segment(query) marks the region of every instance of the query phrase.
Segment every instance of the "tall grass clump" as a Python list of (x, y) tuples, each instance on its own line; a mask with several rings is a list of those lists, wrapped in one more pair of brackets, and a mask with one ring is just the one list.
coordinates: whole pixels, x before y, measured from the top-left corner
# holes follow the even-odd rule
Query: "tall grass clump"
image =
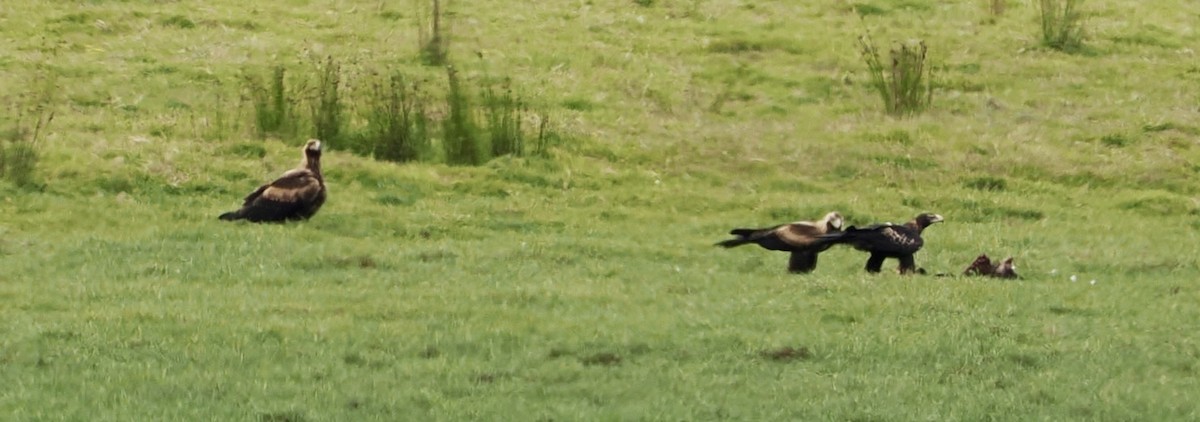
[(317, 80), (315, 97), (310, 104), (311, 117), (314, 128), (314, 137), (321, 140), (332, 143), (339, 143), (343, 122), (342, 107), (339, 95), (339, 88), (341, 84), (340, 65), (330, 55), (324, 62), (316, 65)]
[(39, 160), (38, 147), (38, 133), (42, 129), (41, 125), (49, 123), (53, 116), (49, 115), (45, 119), (39, 118), (35, 124), (35, 128), (32, 133), (20, 127), (7, 130), (3, 133), (5, 139), (0, 139), (0, 177), (11, 182), (18, 187), (34, 186), (34, 175)]
[(8, 180), (18, 187), (29, 187), (35, 185), (35, 174), (39, 159), (39, 143), (55, 115), (55, 105), (59, 90), (56, 73), (41, 68), (33, 83), (34, 91), (21, 95), (14, 105), (16, 109), (11, 115), (15, 118), (0, 128), (0, 178)]
[(243, 72), (242, 79), (245, 92), (254, 109), (254, 119), (255, 127), (260, 137), (265, 137), (270, 135), (281, 136), (287, 135), (295, 127), (294, 114), (291, 109), (291, 104), (295, 103), (293, 96), (287, 89), (285, 81), (286, 72), (284, 66), (276, 65), (266, 79), (258, 75), (247, 72)]
[[(202, 123), (202, 128), (198, 129), (201, 139), (210, 140), (220, 139), (228, 136), (230, 132), (236, 131), (236, 118), (233, 127), (226, 127), (230, 122), (227, 113), (231, 111), (226, 108), (227, 105), (226, 94), (218, 82), (211, 99), (216, 106), (210, 108), (212, 114), (208, 116), (203, 116), (199, 118)], [(241, 108), (241, 103), (234, 106)], [(241, 110), (233, 110), (236, 113)]]
[[(315, 62), (314, 67), (301, 67), (303, 75), (290, 76), (281, 65), (264, 72), (243, 71), (243, 96), (239, 106), (253, 106), (253, 123), (258, 135), (284, 137), (311, 135), (332, 145), (358, 154), (392, 162), (439, 161), (454, 165), (480, 165), (495, 157), (507, 155), (518, 156), (545, 155), (549, 145), (561, 139), (550, 128), (548, 119), (531, 111), (526, 101), (517, 94), (508, 77), (497, 83), (492, 78), (464, 79), (455, 66), (446, 66), (446, 85), (433, 88), (434, 94), (423, 95), (417, 84), (398, 71), (343, 73), (338, 60), (329, 56)], [(227, 124), (220, 114), (211, 119), (215, 136), (223, 133)], [(343, 98), (345, 91), (353, 94)]]
[[(506, 80), (498, 89), (490, 85), (485, 87), (482, 94), (484, 105), (483, 110), (492, 156), (496, 157), (505, 155), (522, 156), (543, 156), (547, 153), (548, 145), (558, 136), (550, 128), (550, 119), (544, 114), (532, 113), (526, 103), (514, 93), (509, 81)], [(524, 124), (531, 120), (536, 121), (537, 131), (531, 137)]]
[(1077, 51), (1083, 45), (1082, 14), (1079, 10), (1079, 6), (1082, 0), (1038, 0), (1043, 45), (1060, 51), (1069, 52)]
[(405, 77), (397, 72), (371, 81), (371, 94), (368, 100), (365, 130), (357, 144), (357, 149), (378, 159), (396, 162), (405, 162), (422, 160), (427, 154), (430, 146), (429, 121), (426, 112), (425, 100), (420, 96), (417, 85), (408, 83)]
[(984, 23), (991, 24), (996, 22), (1006, 11), (1008, 7), (1008, 0), (984, 0), (985, 4), (984, 4), (988, 17), (984, 19)]
[(532, 156), (547, 156), (549, 151), (549, 146), (554, 142), (559, 139), (559, 134), (550, 129), (550, 120), (548, 116), (543, 113), (538, 116), (538, 130), (537, 135), (532, 143), (526, 153)]
[(418, 47), (422, 60), (429, 66), (441, 66), (447, 64), (448, 56), (449, 41), (448, 31), (442, 19), (443, 13), (442, 5), (440, 0), (432, 0), (428, 23), (422, 19), (418, 20)]
[(483, 144), (483, 139), (479, 134), (479, 128), (475, 121), (470, 100), (467, 93), (461, 85), (456, 71), (453, 66), (447, 66), (447, 74), (448, 82), (446, 98), (447, 114), (442, 124), (443, 132), (443, 137), (442, 141), (446, 162), (452, 165), (480, 165), (488, 160), (484, 153), (488, 151)]
[(910, 43), (900, 43), (890, 50), (890, 66), (885, 66), (874, 43), (868, 35), (859, 36), (861, 53), (868, 67), (870, 78), (869, 84), (880, 96), (889, 115), (902, 116), (918, 113), (928, 107), (932, 99), (932, 70), (926, 65), (927, 55), (927, 47), (924, 41), (919, 41), (914, 45)]
[(496, 157), (506, 155), (523, 156), (525, 152), (525, 140), (522, 128), (522, 121), (527, 110), (524, 104), (514, 95), (509, 82), (505, 82), (498, 92), (491, 86), (487, 86), (483, 92), (484, 109), (491, 149), (491, 156)]
[(988, 8), (989, 13), (994, 17), (999, 17), (1003, 15), (1007, 9), (1007, 0), (987, 0)]

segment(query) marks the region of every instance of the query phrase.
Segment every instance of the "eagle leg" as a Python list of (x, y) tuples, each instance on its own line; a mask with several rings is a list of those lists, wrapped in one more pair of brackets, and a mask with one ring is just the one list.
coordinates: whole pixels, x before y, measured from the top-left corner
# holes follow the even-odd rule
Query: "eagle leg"
[(792, 252), (789, 259), (788, 266), (788, 271), (792, 273), (808, 273), (813, 271), (816, 267), (818, 254), (816, 252), (808, 251), (804, 251), (800, 252)]
[(872, 252), (865, 266), (865, 270), (870, 273), (877, 273), (881, 272), (882, 268), (886, 255), (874, 252)]
[(898, 257), (900, 262), (899, 269), (900, 274), (916, 273), (917, 271), (913, 255), (909, 254), (907, 255), (902, 255)]

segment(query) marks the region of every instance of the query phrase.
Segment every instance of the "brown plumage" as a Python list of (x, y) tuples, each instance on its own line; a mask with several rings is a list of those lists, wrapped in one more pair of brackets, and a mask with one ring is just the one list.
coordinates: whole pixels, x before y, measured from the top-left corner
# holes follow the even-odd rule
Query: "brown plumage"
[(996, 266), (992, 273), (992, 277), (1003, 278), (1017, 278), (1019, 277), (1015, 270), (1015, 265), (1012, 257), (1009, 257)]
[(1009, 257), (998, 263), (994, 264), (986, 254), (981, 254), (963, 272), (963, 276), (983, 276), (1001, 278), (1017, 278), (1019, 277), (1015, 270), (1014, 257)]
[(923, 213), (903, 225), (895, 225), (890, 223), (878, 224), (863, 228), (849, 227), (844, 232), (822, 235), (817, 245), (849, 244), (858, 250), (871, 253), (865, 266), (866, 272), (877, 273), (881, 271), (884, 260), (888, 258), (895, 258), (899, 260), (899, 273), (919, 273), (913, 255), (923, 247), (923, 239), (921, 235), (924, 229), (933, 224), (943, 221), (942, 215), (929, 213)]
[(716, 245), (728, 248), (754, 243), (768, 250), (790, 252), (788, 271), (795, 273), (805, 273), (813, 271), (816, 267), (818, 254), (831, 245), (816, 245), (820, 235), (839, 232), (845, 221), (839, 212), (834, 211), (828, 213), (819, 221), (799, 221), (766, 228), (738, 228), (730, 232), (735, 238), (716, 243)]
[(307, 142), (303, 150), (304, 160), (300, 167), (285, 172), (277, 179), (261, 186), (246, 197), (240, 209), (220, 215), (219, 219), (230, 221), (244, 219), (253, 222), (272, 222), (309, 219), (319, 210), (326, 200), (326, 188), (320, 168), (321, 144), (319, 140), (312, 139)]
[(985, 254), (981, 254), (961, 273), (965, 276), (982, 275), (990, 275), (995, 270), (995, 266), (992, 263), (990, 258)]

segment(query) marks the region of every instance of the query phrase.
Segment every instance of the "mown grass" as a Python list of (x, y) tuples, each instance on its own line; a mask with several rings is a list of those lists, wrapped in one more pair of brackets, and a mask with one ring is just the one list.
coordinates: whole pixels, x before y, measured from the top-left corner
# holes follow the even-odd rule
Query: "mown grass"
[[(984, 25), (978, 3), (860, 2), (856, 4), (628, 1), (526, 5), (492, 1), (453, 10), (455, 37), (449, 56), (462, 76), (506, 75), (532, 107), (555, 113), (557, 128), (572, 137), (535, 156), (506, 156), (473, 166), (377, 161), (334, 147), (323, 158), (331, 199), (312, 221), (283, 225), (224, 224), (214, 218), (259, 184), (296, 164), (302, 134), (267, 139), (254, 133), (254, 108), (231, 100), (245, 70), (311, 66), (311, 57), (337, 57), (344, 68), (394, 69), (415, 80), (445, 80), (445, 69), (424, 66), (415, 43), (419, 11), (388, 5), (348, 9), (335, 2), (277, 5), (217, 1), (199, 9), (158, 2), (16, 3), (0, 36), (0, 88), (16, 93), (36, 68), (56, 71), (63, 107), (39, 145), (35, 190), (0, 181), (0, 385), (0, 412), (16, 420), (434, 420), (554, 419), (755, 420), (1189, 420), (1197, 417), (1197, 286), (1200, 216), (1195, 115), (1200, 81), (1178, 46), (1196, 43), (1184, 2), (1088, 2), (1088, 50), (1097, 54), (1067, 55), (1038, 48), (1036, 6), (1018, 1)], [(903, 220), (922, 210), (942, 213), (948, 222), (930, 228), (917, 264), (935, 273), (959, 272), (975, 255), (1016, 256), (1018, 281), (863, 274), (864, 254), (844, 248), (827, 251), (813, 275), (787, 275), (784, 256), (750, 247), (726, 251), (710, 246), (731, 228), (811, 218), (833, 208), (855, 224)], [(872, 92), (855, 44), (861, 10), (878, 40), (918, 36), (943, 55), (937, 106), (903, 120), (888, 119)], [(348, 96), (340, 90), (350, 116), (373, 98)]]

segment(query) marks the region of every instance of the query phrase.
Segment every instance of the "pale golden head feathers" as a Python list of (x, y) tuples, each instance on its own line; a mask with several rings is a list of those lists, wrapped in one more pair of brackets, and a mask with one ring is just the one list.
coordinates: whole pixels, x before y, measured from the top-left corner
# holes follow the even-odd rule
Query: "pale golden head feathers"
[(306, 153), (310, 151), (313, 152), (321, 152), (321, 141), (316, 139), (311, 139), (306, 142), (304, 149)]
[(816, 226), (817, 226), (826, 231), (839, 231), (843, 229), (844, 223), (844, 218), (838, 211), (831, 211), (825, 215), (822, 219), (817, 222)]

